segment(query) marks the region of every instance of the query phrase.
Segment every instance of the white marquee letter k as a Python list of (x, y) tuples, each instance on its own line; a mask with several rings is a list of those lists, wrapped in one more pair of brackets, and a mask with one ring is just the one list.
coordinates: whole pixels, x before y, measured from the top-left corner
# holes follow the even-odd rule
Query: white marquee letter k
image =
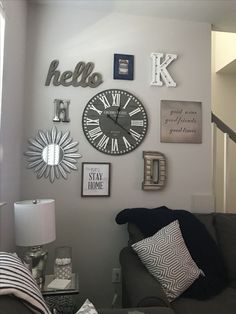
[(161, 58), (163, 58), (164, 54), (162, 53), (151, 53), (152, 63), (152, 80), (151, 85), (163, 86), (163, 81), (167, 87), (175, 87), (176, 85), (175, 81), (172, 78), (167, 69), (167, 67), (171, 62), (177, 58), (177, 54), (166, 54), (163, 62), (161, 64)]

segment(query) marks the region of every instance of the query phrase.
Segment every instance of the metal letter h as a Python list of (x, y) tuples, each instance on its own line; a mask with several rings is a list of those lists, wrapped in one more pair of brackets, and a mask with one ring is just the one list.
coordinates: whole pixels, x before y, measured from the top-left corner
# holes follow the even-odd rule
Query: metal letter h
[[(53, 122), (70, 122), (69, 113), (69, 108), (70, 100), (55, 99), (54, 102), (54, 115)], [(62, 115), (62, 119), (61, 117)]]

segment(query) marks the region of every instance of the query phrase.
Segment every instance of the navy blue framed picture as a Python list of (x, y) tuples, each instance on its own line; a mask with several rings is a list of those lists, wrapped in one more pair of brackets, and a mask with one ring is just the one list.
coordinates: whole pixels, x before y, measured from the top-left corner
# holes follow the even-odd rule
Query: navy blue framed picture
[(125, 80), (133, 80), (134, 68), (134, 55), (120, 54), (114, 54), (114, 70), (113, 77), (114, 79)]

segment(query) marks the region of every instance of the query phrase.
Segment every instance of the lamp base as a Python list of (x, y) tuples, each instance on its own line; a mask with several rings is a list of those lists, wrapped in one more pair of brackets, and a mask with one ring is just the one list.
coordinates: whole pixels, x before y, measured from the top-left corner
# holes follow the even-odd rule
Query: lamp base
[(39, 287), (41, 288), (45, 280), (45, 273), (46, 265), (48, 254), (42, 247), (43, 246), (33, 246), (35, 247), (30, 247), (28, 251), (26, 251), (24, 258), (25, 262), (29, 265), (29, 269), (31, 270), (33, 278), (35, 279)]

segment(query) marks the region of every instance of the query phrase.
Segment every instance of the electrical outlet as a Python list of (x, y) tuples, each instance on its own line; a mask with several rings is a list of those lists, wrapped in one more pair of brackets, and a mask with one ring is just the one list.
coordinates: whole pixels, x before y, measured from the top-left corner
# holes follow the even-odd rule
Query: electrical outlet
[(119, 268), (113, 268), (112, 271), (112, 283), (119, 283), (121, 280), (121, 269)]

